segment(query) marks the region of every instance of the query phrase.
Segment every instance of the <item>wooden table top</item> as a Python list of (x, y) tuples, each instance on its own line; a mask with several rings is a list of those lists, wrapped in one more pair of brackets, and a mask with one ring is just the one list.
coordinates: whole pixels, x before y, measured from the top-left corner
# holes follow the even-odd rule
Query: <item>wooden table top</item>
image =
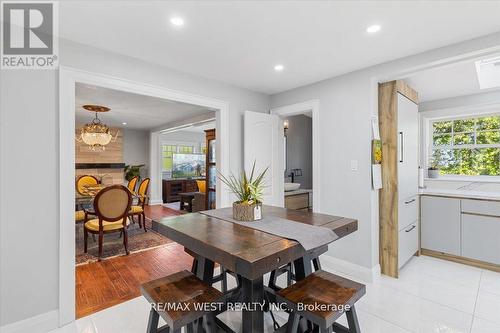
[[(237, 273), (249, 279), (255, 279), (272, 270), (305, 255), (305, 251), (298, 242), (230, 222), (211, 217), (198, 213), (194, 213), (176, 217), (163, 219), (157, 222), (158, 232), (184, 246), (190, 250), (224, 266), (228, 269)], [(263, 215), (267, 214), (302, 223), (329, 228), (341, 238), (357, 230), (358, 220), (336, 216), (292, 210), (278, 207), (263, 206)]]

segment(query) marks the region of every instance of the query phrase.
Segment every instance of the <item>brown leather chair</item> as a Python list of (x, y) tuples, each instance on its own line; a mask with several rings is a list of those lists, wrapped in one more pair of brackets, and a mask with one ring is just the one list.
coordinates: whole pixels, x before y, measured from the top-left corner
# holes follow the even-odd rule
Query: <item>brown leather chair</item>
[(123, 239), (125, 250), (127, 255), (129, 254), (128, 247), (128, 240), (127, 227), (129, 223), (128, 217), (132, 201), (132, 196), (129, 190), (124, 185), (114, 185), (102, 189), (96, 196), (94, 200), (94, 211), (98, 218), (89, 220), (84, 223), (84, 252), (87, 253), (87, 247), (88, 233), (99, 235), (98, 244), (99, 245), (98, 260), (101, 260), (103, 244), (103, 235), (107, 233), (123, 232)]

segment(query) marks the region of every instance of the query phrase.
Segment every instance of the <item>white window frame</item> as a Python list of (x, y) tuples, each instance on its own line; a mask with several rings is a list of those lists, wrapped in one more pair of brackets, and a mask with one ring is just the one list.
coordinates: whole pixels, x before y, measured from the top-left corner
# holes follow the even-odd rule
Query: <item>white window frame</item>
[[(477, 133), (488, 130), (481, 130), (478, 132), (476, 126), (474, 126), (474, 144), (455, 145), (452, 141), (452, 145), (434, 146), (434, 141), (433, 124), (437, 122), (442, 122), (458, 120), (482, 118), (492, 116), (500, 116), (500, 111), (489, 112), (480, 112), (476, 114), (458, 115), (435, 118), (428, 118), (426, 126), (427, 138), (424, 161), (427, 169), (430, 165), (429, 158), (432, 152), (436, 148), (453, 150), (456, 149), (465, 149), (488, 148), (500, 148), (500, 143), (496, 144), (477, 144)], [(500, 181), (500, 176), (496, 175), (473, 175), (451, 174), (447, 174), (440, 177), (442, 179), (449, 179), (477, 181), (491, 180), (492, 181)], [(467, 133), (471, 132), (461, 132), (455, 133), (453, 126), (450, 134), (453, 142), (454, 134)]]

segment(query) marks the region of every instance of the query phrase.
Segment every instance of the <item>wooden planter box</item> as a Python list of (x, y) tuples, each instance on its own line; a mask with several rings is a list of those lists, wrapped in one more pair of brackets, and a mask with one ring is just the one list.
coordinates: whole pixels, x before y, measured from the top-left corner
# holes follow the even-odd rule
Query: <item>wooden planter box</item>
[(233, 219), (240, 221), (254, 221), (262, 219), (262, 203), (254, 204), (243, 204), (235, 202), (233, 204)]

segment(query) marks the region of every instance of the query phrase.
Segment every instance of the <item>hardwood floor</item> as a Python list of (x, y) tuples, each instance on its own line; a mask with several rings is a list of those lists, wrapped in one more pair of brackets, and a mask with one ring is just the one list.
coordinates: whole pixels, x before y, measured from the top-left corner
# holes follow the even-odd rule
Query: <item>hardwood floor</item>
[[(185, 269), (191, 269), (192, 257), (185, 253), (183, 247), (174, 242), (161, 247), (117, 257), (76, 267), (76, 317), (80, 318), (141, 295), (139, 288), (142, 283)], [(158, 219), (162, 217), (178, 215), (182, 213), (159, 205), (146, 207), (145, 211), (147, 218)]]

